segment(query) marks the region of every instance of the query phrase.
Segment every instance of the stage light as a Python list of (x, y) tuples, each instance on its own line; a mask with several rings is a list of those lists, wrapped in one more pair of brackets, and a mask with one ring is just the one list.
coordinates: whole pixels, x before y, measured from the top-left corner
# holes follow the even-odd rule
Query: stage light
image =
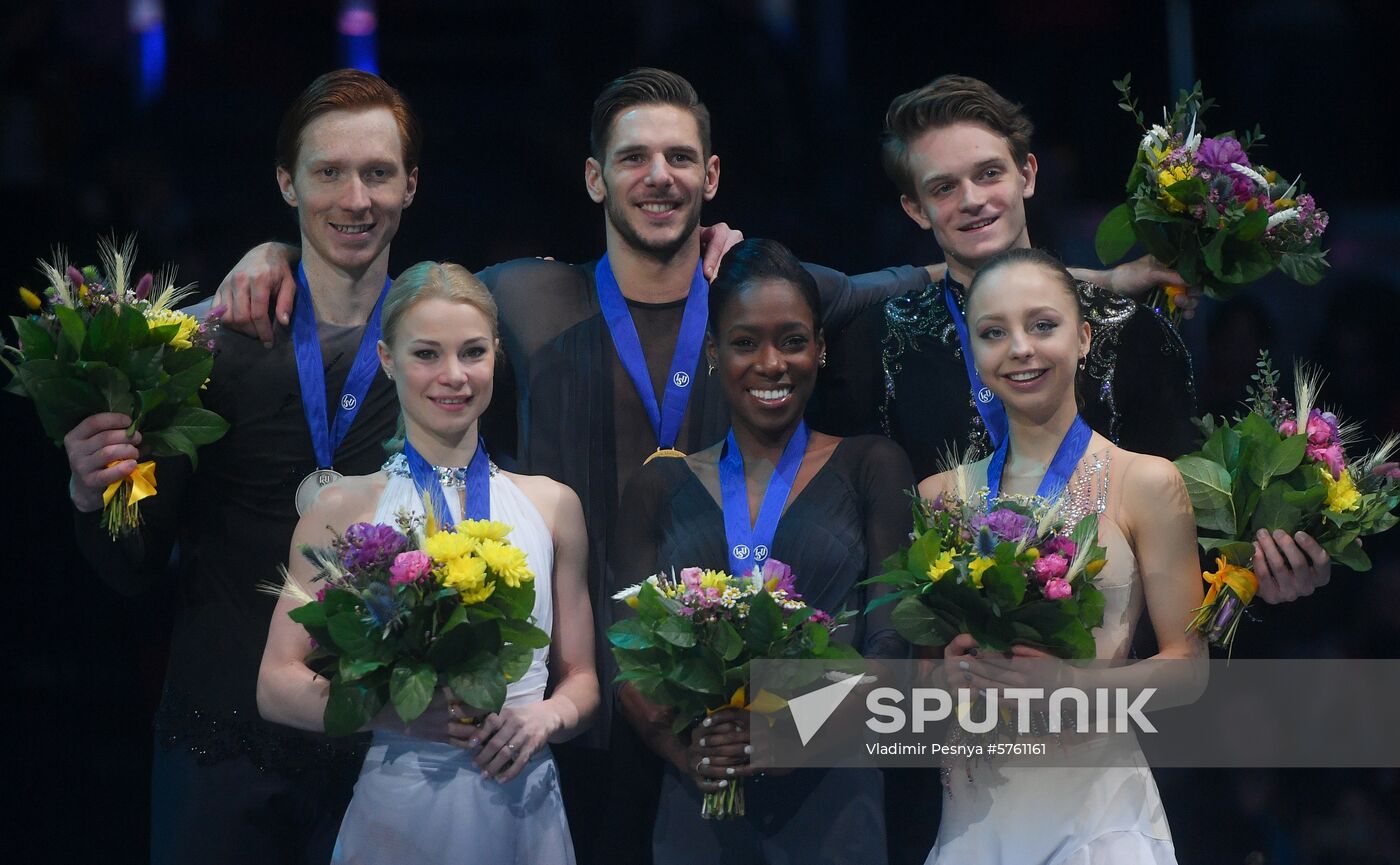
[(377, 17), (373, 0), (343, 0), (337, 23), (337, 29), (341, 38), (343, 66), (378, 74), (376, 41)]

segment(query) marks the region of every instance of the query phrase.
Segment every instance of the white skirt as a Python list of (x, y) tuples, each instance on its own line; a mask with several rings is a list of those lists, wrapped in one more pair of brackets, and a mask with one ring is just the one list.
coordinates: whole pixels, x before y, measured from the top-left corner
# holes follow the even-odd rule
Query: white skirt
[(478, 865), (573, 865), (575, 860), (560, 791), (556, 765), (547, 746), (534, 755), (524, 770), (507, 784), (483, 778), (471, 752), (450, 745), (376, 731), (338, 835), (332, 862), (347, 865), (444, 865), (451, 862)]

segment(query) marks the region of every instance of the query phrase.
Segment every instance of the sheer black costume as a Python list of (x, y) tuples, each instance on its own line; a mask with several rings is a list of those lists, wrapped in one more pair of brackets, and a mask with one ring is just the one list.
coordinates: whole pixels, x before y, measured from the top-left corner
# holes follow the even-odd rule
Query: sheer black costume
[[(158, 495), (141, 503), (145, 524), (138, 535), (114, 543), (100, 523), (100, 513), (75, 513), (78, 544), (101, 578), (123, 594), (157, 589), (175, 594), (173, 633), (163, 698), (156, 717), (156, 767), (153, 777), (152, 862), (327, 861), (362, 758), (364, 740), (334, 740), (262, 721), (256, 706), (256, 681), (276, 597), (259, 591), (258, 584), (279, 582), (298, 517), (293, 499), (297, 486), (317, 465), (305, 417), (289, 329), (282, 327), (271, 350), (252, 338), (227, 330), (219, 334), (214, 368), (202, 401), (230, 422), (229, 432), (217, 442), (200, 449), (197, 471), (182, 457), (157, 461)], [(392, 383), (377, 374), (334, 460), (334, 468), (347, 476), (377, 471), (398, 415)], [(319, 324), (328, 405), (336, 406), (364, 328)], [(178, 572), (170, 576), (166, 567), (178, 540)]]
[[(702, 820), (700, 792), (689, 778), (667, 763), (653, 842), (656, 862), (665, 865), (682, 862), (885, 862), (883, 788), (879, 770), (804, 770), (745, 782), (747, 817), (733, 820)], [(880, 571), (883, 559), (908, 542), (911, 520), (907, 491), (914, 480), (906, 455), (883, 437), (865, 436), (842, 440), (808, 485), (790, 500), (773, 536), (773, 557), (790, 565), (806, 602), (822, 610), (863, 610), (880, 587), (861, 586), (857, 583)], [(728, 570), (724, 517), (720, 504), (714, 451), (684, 460), (657, 460), (640, 470), (627, 488), (610, 546), (610, 588), (616, 591), (655, 573), (693, 567)], [(889, 628), (889, 604), (832, 635), (859, 648), (867, 657), (906, 658), (909, 646)]]
[[(979, 457), (990, 453), (988, 438), (974, 406), (958, 336), (945, 303), (942, 284), (931, 284), (862, 312), (849, 327), (829, 338), (830, 367), (820, 379), (810, 416), (815, 427), (840, 435), (882, 431), (906, 448), (918, 478), (939, 472), (942, 456), (950, 448)], [(1077, 381), (1082, 415), (1092, 428), (1129, 450), (1173, 458), (1194, 449), (1199, 438), (1190, 420), (1195, 410), (1195, 390), (1190, 356), (1175, 327), (1161, 313), (1090, 283), (1078, 283), (1081, 307), (1093, 330), (1092, 347)], [(963, 305), (963, 287), (947, 276), (959, 304)]]

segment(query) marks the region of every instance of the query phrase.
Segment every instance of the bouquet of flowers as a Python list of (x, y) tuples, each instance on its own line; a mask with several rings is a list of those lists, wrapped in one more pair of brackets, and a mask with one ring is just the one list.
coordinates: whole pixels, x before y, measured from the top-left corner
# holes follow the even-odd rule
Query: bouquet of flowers
[[(134, 239), (128, 238), (119, 248), (113, 238), (99, 244), (100, 267), (75, 268), (60, 249), (51, 262), (40, 262), (40, 270), (49, 286), (40, 294), (22, 287), (19, 295), (32, 314), (12, 319), (20, 345), (4, 347), (0, 360), (12, 374), (7, 391), (32, 399), (46, 434), (57, 444), (86, 416), (113, 411), (133, 417), (130, 433), (139, 430), (151, 456), (186, 455), (195, 463), (197, 447), (219, 440), (229, 426), (219, 415), (201, 407), (199, 395), (212, 369), (213, 320), (201, 322), (174, 307), (192, 293), (192, 286), (175, 288), (173, 267), (133, 281)], [(114, 483), (104, 492), (104, 521), (113, 538), (133, 532), (140, 524), (139, 501), (156, 493), (155, 462), (146, 460), (127, 478)]]
[[(896, 591), (873, 602), (870, 608), (893, 601), (892, 624), (911, 644), (943, 646), (960, 633), (968, 633), (983, 647), (1002, 652), (1019, 643), (1068, 659), (1090, 659), (1096, 655), (1092, 629), (1102, 624), (1105, 600), (1093, 581), (1105, 563), (1106, 550), (1097, 543), (1098, 515), (1087, 515), (1068, 533), (1061, 518), (1061, 502), (1023, 496), (1001, 496), (988, 513), (985, 490), (945, 494), (930, 503), (915, 496), (913, 540), (909, 548), (886, 559), (887, 572), (869, 581), (891, 585)], [(970, 490), (965, 467), (959, 470), (959, 490)]]
[[(791, 568), (770, 558), (749, 576), (687, 567), (677, 576), (656, 575), (613, 596), (636, 610), (638, 615), (613, 624), (607, 634), (620, 670), (616, 682), (630, 682), (649, 700), (676, 710), (674, 731), (681, 732), (712, 711), (732, 707), (770, 713), (782, 708), (782, 700), (765, 692), (746, 702), (749, 662), (755, 658), (851, 660), (860, 657), (853, 647), (830, 641), (830, 632), (851, 614), (845, 613), (835, 617), (807, 605), (795, 589)], [(719, 792), (705, 794), (702, 816), (721, 819), (744, 815), (743, 785), (735, 781)]]
[(481, 711), (498, 711), (505, 700), (507, 683), (523, 676), (531, 663), (533, 650), (549, 645), (549, 635), (529, 621), (535, 599), (534, 578), (523, 551), (504, 540), (512, 528), (490, 520), (464, 520), (450, 530), (436, 531), (430, 520), (402, 515), (396, 525), (357, 523), (335, 536), (328, 548), (304, 547), (300, 551), (317, 569), (315, 580), (324, 584), (314, 597), (304, 594), (290, 578), (268, 590), (294, 592), (305, 603), (288, 614), (310, 633), (313, 647), (306, 663), (331, 681), (324, 718), (327, 734), (344, 736), (359, 729), (390, 702), (405, 724), (422, 715), (440, 684), (448, 686), (461, 700)]
[[(1137, 242), (1162, 263), (1177, 270), (1189, 284), (1203, 286), (1209, 296), (1222, 300), (1230, 298), (1240, 285), (1258, 280), (1277, 268), (1304, 286), (1319, 282), (1327, 265), (1321, 239), (1329, 217), (1304, 190), (1300, 177), (1291, 181), (1251, 159), (1248, 151), (1265, 137), (1257, 128), (1240, 136), (1228, 132), (1206, 138), (1202, 117), (1213, 103), (1203, 97), (1199, 81), (1190, 93), (1182, 91), (1172, 112), (1158, 125), (1147, 126), (1130, 93), (1130, 75), (1114, 83), (1122, 96), (1120, 106), (1136, 118), (1144, 133), (1127, 183), (1128, 201), (1112, 209), (1099, 224), (1095, 240), (1097, 253), (1105, 265), (1118, 260)], [(1175, 300), (1186, 288), (1170, 287), (1165, 304), (1175, 316)]]
[(1319, 372), (1300, 367), (1295, 370), (1295, 404), (1278, 396), (1278, 376), (1265, 351), (1259, 360), (1242, 417), (1219, 425), (1208, 415), (1200, 421), (1206, 440), (1201, 450), (1176, 460), (1191, 498), (1202, 548), (1218, 553), (1215, 572), (1202, 574), (1210, 588), (1189, 627), (1205, 634), (1212, 644), (1230, 649), (1243, 612), (1257, 591), (1258, 581), (1251, 568), (1254, 536), (1260, 529), (1309, 532), (1333, 560), (1358, 572), (1371, 568), (1359, 538), (1387, 530), (1398, 522), (1394, 511), (1400, 499), (1400, 471), (1388, 461), (1400, 445), (1400, 437), (1392, 435), (1374, 451), (1358, 459), (1349, 458), (1345, 448), (1358, 437), (1358, 430), (1314, 405), (1323, 377)]

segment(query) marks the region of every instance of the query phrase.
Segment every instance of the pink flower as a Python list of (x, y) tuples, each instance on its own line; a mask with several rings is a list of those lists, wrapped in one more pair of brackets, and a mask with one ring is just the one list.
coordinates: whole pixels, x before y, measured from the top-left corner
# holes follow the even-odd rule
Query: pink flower
[(1296, 421), (1292, 419), (1288, 419), (1279, 424), (1278, 432), (1285, 436), (1292, 436), (1298, 434), (1298, 427)]
[(1044, 588), (1045, 598), (1052, 600), (1057, 600), (1070, 597), (1072, 593), (1069, 583), (1063, 579), (1056, 578), (1047, 582)]
[(1310, 412), (1307, 422), (1306, 428), (1309, 444), (1321, 446), (1329, 444), (1333, 439), (1336, 433), (1335, 416), (1333, 416), (1333, 420), (1330, 424), (1326, 417), (1318, 409), (1314, 409)]
[(1062, 556), (1067, 560), (1072, 559), (1078, 550), (1076, 544), (1066, 536), (1054, 535), (1040, 547), (1042, 557), (1057, 554)]
[(404, 585), (420, 580), (430, 571), (432, 564), (430, 557), (424, 552), (420, 550), (412, 550), (397, 554), (390, 568), (390, 584), (395, 586)]
[(682, 570), (680, 574), (681, 583), (688, 589), (693, 591), (699, 589), (703, 573), (702, 569), (695, 567), (690, 567)]
[(146, 273), (141, 278), (136, 286), (134, 295), (137, 301), (145, 300), (149, 294), (153, 284), (153, 278), (150, 273)]
[(786, 564), (775, 559), (769, 558), (763, 564), (761, 575), (764, 590), (770, 593), (777, 591), (784, 591), (787, 597), (794, 600), (802, 598), (795, 588), (795, 579), (791, 568)]
[(1044, 555), (1036, 560), (1033, 566), (1033, 571), (1036, 578), (1043, 584), (1056, 580), (1062, 581), (1068, 569), (1068, 560), (1059, 554)]
[(1331, 473), (1334, 480), (1339, 480), (1341, 472), (1344, 467), (1344, 457), (1340, 444), (1333, 443), (1323, 446), (1309, 444), (1306, 449), (1306, 455), (1315, 461), (1325, 463)]
[(315, 597), (318, 602), (324, 602), (327, 591), (327, 587), (323, 586), (316, 593)]

